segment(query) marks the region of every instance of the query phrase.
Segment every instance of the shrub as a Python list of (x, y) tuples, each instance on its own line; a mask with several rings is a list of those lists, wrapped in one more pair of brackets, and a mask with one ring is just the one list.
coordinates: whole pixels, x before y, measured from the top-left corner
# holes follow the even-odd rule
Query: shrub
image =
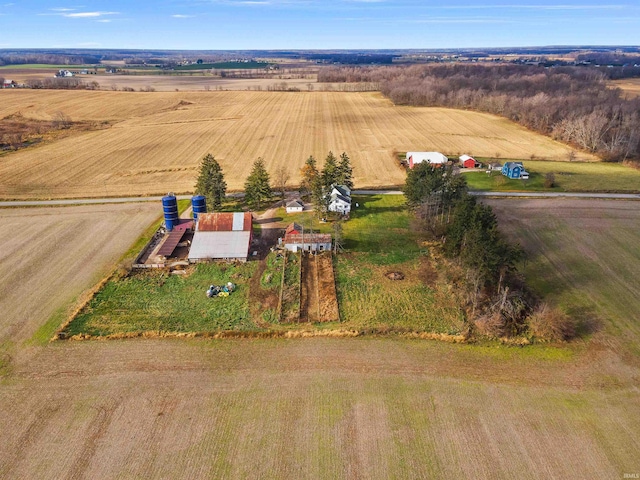
[(545, 175), (544, 186), (546, 188), (554, 188), (556, 185), (555, 180), (555, 176), (553, 172), (549, 172)]
[(546, 303), (542, 303), (536, 307), (527, 320), (530, 335), (537, 339), (547, 341), (566, 341), (575, 337), (576, 333), (576, 321), (557, 308), (553, 308)]

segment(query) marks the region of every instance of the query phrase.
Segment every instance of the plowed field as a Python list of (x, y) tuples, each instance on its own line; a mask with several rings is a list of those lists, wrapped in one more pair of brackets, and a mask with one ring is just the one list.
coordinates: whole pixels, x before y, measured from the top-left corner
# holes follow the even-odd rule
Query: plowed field
[(5, 155), (0, 163), (0, 198), (85, 197), (192, 192), (201, 158), (210, 151), (222, 164), (229, 189), (241, 189), (255, 159), (263, 156), (271, 173), (283, 165), (290, 169), (292, 185), (299, 181), (299, 169), (310, 154), (322, 160), (331, 149), (334, 153), (346, 152), (351, 156), (357, 188), (402, 185), (405, 175), (394, 157), (394, 151), (421, 150), (438, 150), (451, 156), (462, 152), (485, 157), (500, 154), (502, 158), (530, 158), (566, 159), (569, 150), (566, 146), (525, 129), (505, 119), (481, 113), (437, 108), (396, 107), (378, 93), (268, 92), (139, 93), (92, 91), (27, 91), (0, 91), (0, 117), (20, 113), (26, 117), (48, 119), (61, 110), (73, 120), (111, 121), (115, 125), (105, 130), (82, 133), (50, 143)]

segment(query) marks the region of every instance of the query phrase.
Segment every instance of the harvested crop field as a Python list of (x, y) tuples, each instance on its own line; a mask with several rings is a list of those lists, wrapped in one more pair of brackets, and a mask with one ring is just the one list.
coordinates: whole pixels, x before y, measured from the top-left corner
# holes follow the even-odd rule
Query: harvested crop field
[(160, 206), (145, 204), (124, 204), (54, 208), (0, 209), (0, 337), (0, 345), (4, 341), (22, 341), (28, 339), (58, 311), (62, 313), (50, 327), (42, 331), (46, 341), (64, 317), (64, 311), (77, 296), (113, 270), (117, 261), (122, 254), (161, 212)]
[(25, 361), (17, 361), (0, 391), (0, 476), (4, 478), (447, 478), (621, 478), (625, 472), (638, 472), (640, 401), (636, 391), (638, 367), (621, 370), (614, 353), (608, 350), (577, 356), (549, 350), (496, 349), (394, 339), (315, 339), (289, 340), (144, 340), (101, 342), (66, 342), (36, 349)]
[(630, 79), (618, 80), (610, 82), (610, 86), (621, 89), (625, 97), (630, 98), (634, 98), (640, 96), (640, 79), (636, 78), (628, 78)]
[(532, 154), (539, 158), (566, 159), (569, 147), (529, 131), (505, 119), (485, 114), (447, 109), (394, 106), (378, 93), (278, 92), (129, 93), (124, 92), (58, 91), (1, 91), (0, 96), (0, 117), (20, 113), (26, 117), (46, 120), (61, 111), (75, 121), (84, 120), (117, 122), (109, 129), (85, 133), (6, 155), (0, 165), (0, 178), (8, 179), (0, 185), (0, 198), (83, 197), (192, 192), (200, 159), (208, 152), (213, 153), (222, 165), (230, 189), (241, 189), (255, 159), (263, 156), (270, 171), (285, 165), (291, 173), (291, 185), (299, 182), (299, 169), (310, 154), (322, 161), (331, 149), (335, 153), (346, 151), (352, 160), (356, 185), (361, 188), (398, 185), (404, 182), (405, 173), (395, 158), (395, 151), (420, 150), (439, 150), (448, 154), (469, 153), (481, 156), (499, 155), (504, 158), (529, 158)]
[(637, 293), (640, 274), (640, 204), (635, 201), (569, 199), (510, 199), (506, 200), (482, 200), (492, 206), (497, 215), (502, 229), (525, 248), (529, 257), (524, 272), (528, 282), (541, 294), (581, 321), (586, 329), (601, 330), (613, 336), (621, 349), (630, 350), (640, 356), (640, 298)]
[[(525, 242), (541, 276), (536, 288), (565, 289), (559, 299), (584, 297), (596, 303), (602, 320), (613, 321), (587, 341), (561, 346), (506, 347), (498, 344), (462, 345), (389, 337), (225, 340), (183, 339), (142, 339), (122, 341), (56, 342), (44, 346), (23, 344), (19, 341), (46, 318), (33, 316), (26, 330), (11, 332), (17, 344), (9, 350), (0, 343), (0, 478), (459, 478), (620, 478), (640, 471), (640, 396), (640, 361), (620, 346), (637, 343), (637, 322), (628, 314), (639, 311), (636, 297), (617, 307), (625, 291), (623, 266), (612, 260), (611, 269), (596, 267), (608, 277), (599, 281), (588, 271), (593, 254), (611, 256), (623, 252), (620, 261), (630, 264), (626, 286), (637, 277), (638, 216), (635, 202), (591, 201), (575, 206), (573, 201), (491, 201), (502, 220), (511, 220), (507, 231)], [(97, 210), (124, 228), (136, 229), (111, 210), (135, 217), (141, 205), (0, 211), (0, 226), (11, 226), (4, 217), (51, 211), (58, 220), (67, 212)], [(0, 244), (11, 246), (11, 258), (28, 259), (37, 252), (27, 243), (12, 246), (5, 234)], [(32, 305), (52, 297), (43, 282), (31, 281)], [(38, 268), (22, 269), (23, 278), (48, 278), (42, 261)], [(572, 228), (588, 248), (576, 254), (567, 234)], [(72, 263), (76, 251), (62, 248), (50, 254)], [(627, 316), (635, 325), (618, 330), (613, 323)], [(615, 279), (615, 285), (598, 293), (597, 288)], [(373, 199), (387, 207), (391, 200)], [(127, 247), (120, 244), (116, 259)], [(2, 270), (2, 287), (8, 284)]]

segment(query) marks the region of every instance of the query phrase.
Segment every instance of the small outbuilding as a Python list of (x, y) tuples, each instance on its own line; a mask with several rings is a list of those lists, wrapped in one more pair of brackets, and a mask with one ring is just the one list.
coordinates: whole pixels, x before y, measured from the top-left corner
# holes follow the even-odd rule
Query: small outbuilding
[(303, 227), (297, 223), (293, 222), (294, 223), (289, 224), (286, 229), (285, 231), (285, 235), (294, 234), (299, 234), (303, 233)]
[(252, 239), (252, 217), (250, 212), (239, 212), (225, 213), (199, 213), (190, 252), (188, 256), (189, 262), (198, 262), (210, 260), (245, 261), (247, 260)]
[(468, 155), (464, 154), (459, 157), (460, 166), (463, 168), (478, 168), (481, 164), (472, 157)]
[(439, 152), (406, 152), (406, 160), (409, 168), (413, 168), (417, 163), (427, 162), (431, 164), (438, 165), (443, 165), (448, 162), (448, 158), (443, 154)]
[(286, 204), (286, 211), (288, 214), (291, 213), (296, 213), (303, 212), (304, 208), (304, 204), (301, 200), (297, 199)]
[(290, 251), (294, 252), (301, 251), (316, 252), (331, 251), (332, 245), (332, 241), (331, 234), (310, 233), (306, 234), (301, 233), (299, 234), (289, 234), (285, 235), (283, 242), (285, 248)]

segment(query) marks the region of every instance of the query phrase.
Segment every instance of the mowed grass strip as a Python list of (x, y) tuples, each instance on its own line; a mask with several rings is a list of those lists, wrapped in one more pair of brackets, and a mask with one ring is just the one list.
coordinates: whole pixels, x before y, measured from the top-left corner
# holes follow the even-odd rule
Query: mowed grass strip
[[(351, 157), (356, 185), (361, 188), (397, 186), (404, 183), (405, 173), (394, 156), (397, 151), (436, 150), (452, 155), (465, 152), (488, 157), (498, 153), (504, 158), (566, 158), (570, 150), (567, 146), (525, 129), (503, 118), (481, 113), (440, 108), (394, 106), (379, 93), (317, 92), (126, 92), (0, 91), (0, 117), (20, 112), (24, 117), (49, 120), (60, 111), (74, 120), (108, 121), (115, 124), (110, 128), (81, 134), (6, 155), (0, 167), (0, 177), (9, 180), (0, 184), (0, 198), (77, 197), (113, 196), (192, 191), (201, 158), (210, 151), (222, 165), (229, 190), (241, 189), (255, 159), (263, 156), (270, 173), (283, 166), (291, 173), (290, 185), (299, 184), (299, 169), (310, 154), (322, 161), (330, 150), (337, 154), (347, 152)], [(594, 160), (591, 155), (582, 155), (585, 159)]]
[[(564, 192), (622, 192), (631, 193), (640, 192), (640, 170), (627, 166), (619, 164), (599, 162), (563, 162), (532, 160), (522, 162), (530, 175), (529, 180), (509, 179), (496, 170), (488, 175), (485, 171), (479, 172), (465, 172), (464, 175), (470, 188), (475, 190), (488, 191), (528, 191), (535, 192), (539, 191)], [(545, 187), (545, 178), (548, 173), (553, 173), (556, 185), (552, 188)]]

